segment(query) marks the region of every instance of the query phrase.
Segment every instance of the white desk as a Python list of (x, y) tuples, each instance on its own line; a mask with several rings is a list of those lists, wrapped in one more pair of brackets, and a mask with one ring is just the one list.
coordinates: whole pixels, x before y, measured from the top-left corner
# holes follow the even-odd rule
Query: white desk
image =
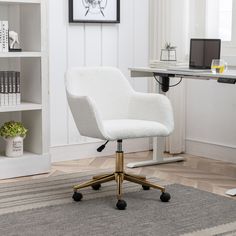
[[(236, 70), (229, 70), (222, 74), (214, 74), (210, 72), (204, 72), (182, 71), (171, 69), (162, 69), (146, 67), (139, 67), (135, 68), (131, 68), (129, 69), (131, 73), (131, 77), (149, 77), (158, 76), (162, 82), (166, 79), (168, 80), (174, 77), (186, 79), (197, 79), (208, 80), (212, 79), (217, 81), (219, 79), (236, 79)], [(185, 158), (178, 156), (179, 157), (164, 158), (163, 151), (164, 153), (164, 138), (154, 138), (153, 143), (153, 160), (140, 162), (132, 163), (127, 164), (127, 167), (131, 168), (145, 166), (161, 164), (174, 162), (179, 161), (183, 161)], [(226, 192), (226, 193), (230, 195), (236, 195), (236, 189), (232, 189)], [(159, 88), (159, 92), (162, 92), (160, 86)]]
[(158, 75), (165, 75), (170, 77), (174, 77), (192, 79), (200, 79), (207, 80), (212, 79), (217, 80), (220, 78), (226, 78), (236, 79), (236, 70), (229, 70), (226, 72), (222, 74), (216, 74), (203, 72), (199, 72), (183, 71), (171, 69), (162, 69), (146, 67), (139, 67), (135, 68), (129, 68), (131, 75), (131, 77), (153, 77), (153, 75), (154, 73)]

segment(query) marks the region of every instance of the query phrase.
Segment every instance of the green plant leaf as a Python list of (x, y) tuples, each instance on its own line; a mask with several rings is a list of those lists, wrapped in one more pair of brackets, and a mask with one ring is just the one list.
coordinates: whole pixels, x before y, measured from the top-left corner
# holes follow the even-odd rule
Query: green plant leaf
[(1, 126), (0, 131), (0, 136), (4, 137), (5, 138), (14, 137), (18, 136), (25, 137), (26, 134), (28, 130), (25, 128), (21, 122), (10, 121), (5, 123)]

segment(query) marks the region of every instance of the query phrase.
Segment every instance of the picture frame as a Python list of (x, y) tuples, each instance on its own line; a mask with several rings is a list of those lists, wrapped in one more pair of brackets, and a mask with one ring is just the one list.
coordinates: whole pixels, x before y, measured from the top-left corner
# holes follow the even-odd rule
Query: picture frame
[(69, 23), (120, 23), (120, 0), (69, 0)]

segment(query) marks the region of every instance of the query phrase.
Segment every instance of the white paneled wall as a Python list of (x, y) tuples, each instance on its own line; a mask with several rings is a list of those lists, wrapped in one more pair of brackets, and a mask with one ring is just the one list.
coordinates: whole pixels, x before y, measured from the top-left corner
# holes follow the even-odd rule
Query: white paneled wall
[(139, 79), (130, 79), (129, 74), (128, 67), (133, 66), (144, 66), (148, 64), (149, 38), (148, 40), (149, 20), (149, 0), (136, 1), (138, 0), (121, 0), (121, 24), (68, 24), (68, 1), (64, 0), (49, 0), (49, 18), (50, 66), (50, 82), (51, 142), (51, 146), (61, 146), (73, 144), (79, 144), (87, 142), (92, 140), (80, 136), (75, 126), (74, 122), (67, 105), (64, 86), (64, 75), (68, 67), (77, 66), (115, 66), (120, 68), (127, 77), (136, 90), (141, 91), (147, 91), (147, 81)]
[[(186, 152), (190, 154), (202, 156), (225, 161), (236, 162), (236, 127), (235, 123), (236, 117), (236, 89), (234, 85), (216, 83), (215, 81), (189, 80), (186, 83)], [(202, 0), (195, 0), (190, 2), (189, 19), (189, 37), (206, 37), (206, 26), (210, 27), (205, 20), (205, 9), (206, 1)], [(236, 66), (236, 36), (232, 41), (230, 46), (227, 42), (222, 42), (221, 57), (227, 61), (229, 65), (233, 65)], [(233, 17), (233, 24), (236, 25), (236, 17)]]

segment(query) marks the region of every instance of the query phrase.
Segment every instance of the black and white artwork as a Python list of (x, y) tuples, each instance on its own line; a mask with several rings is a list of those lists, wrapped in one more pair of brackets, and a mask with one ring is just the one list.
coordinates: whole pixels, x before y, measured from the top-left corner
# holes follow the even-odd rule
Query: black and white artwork
[(120, 0), (69, 0), (69, 22), (94, 23), (119, 23), (120, 21)]

